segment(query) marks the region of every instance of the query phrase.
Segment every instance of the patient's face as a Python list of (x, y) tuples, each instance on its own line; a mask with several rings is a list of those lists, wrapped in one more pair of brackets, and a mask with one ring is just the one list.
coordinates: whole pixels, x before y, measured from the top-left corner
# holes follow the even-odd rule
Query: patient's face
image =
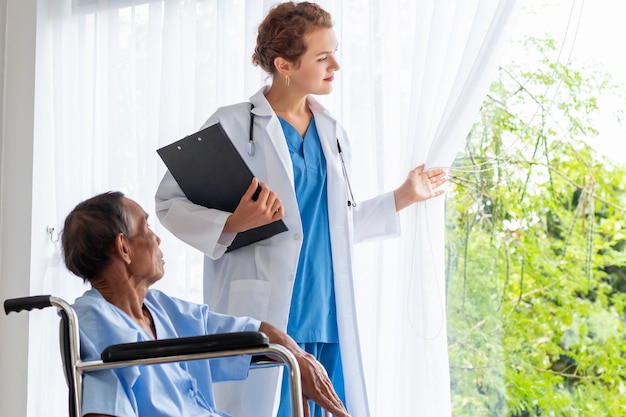
[(161, 240), (150, 228), (148, 222), (148, 214), (144, 211), (140, 205), (131, 199), (125, 198), (125, 202), (129, 219), (129, 226), (131, 236), (125, 237), (129, 248), (131, 261), (128, 267), (133, 277), (147, 280), (151, 283), (158, 281), (164, 274), (164, 265), (163, 254), (159, 247)]

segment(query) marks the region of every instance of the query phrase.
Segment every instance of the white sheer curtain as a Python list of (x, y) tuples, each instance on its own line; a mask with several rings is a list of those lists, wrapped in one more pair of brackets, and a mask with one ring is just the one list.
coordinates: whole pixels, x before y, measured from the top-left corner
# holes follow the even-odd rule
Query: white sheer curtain
[[(47, 151), (48, 162), (39, 166), (36, 178), (50, 186), (53, 231), (47, 250), (41, 254), (48, 266), (44, 278), (33, 277), (32, 293), (51, 293), (71, 301), (84, 290), (79, 279), (69, 275), (61, 264), (57, 234), (67, 213), (77, 202), (99, 192), (118, 189), (140, 202), (151, 216), (151, 225), (161, 237), (166, 261), (166, 276), (159, 286), (175, 296), (201, 301), (201, 254), (186, 247), (160, 226), (154, 215), (153, 196), (164, 169), (154, 150), (196, 130), (217, 106), (245, 100), (263, 84), (265, 76), (250, 63), (258, 23), (273, 1), (213, 0), (57, 0), (41, 4), (38, 21), (36, 146)], [(472, 123), (493, 73), (506, 24), (518, 0), (408, 0), (389, 2), (381, 0), (320, 1), (335, 18), (342, 67), (333, 94), (322, 99), (344, 123), (353, 140), (353, 180), (357, 200), (393, 188), (403, 180), (409, 168), (424, 161), (430, 166), (449, 166)], [(443, 272), (443, 198), (403, 214), (404, 238), (357, 247), (358, 301), (361, 310), (360, 323), (373, 416), (446, 416), (450, 414)], [(39, 316), (32, 325), (29, 389), (32, 415), (66, 415), (65, 387), (58, 364), (55, 329), (49, 329), (50, 317)]]
[[(360, 163), (356, 181), (364, 194), (373, 186), (380, 191), (398, 185), (410, 168), (424, 162), (429, 167), (449, 167), (468, 132), (495, 72), (508, 25), (516, 15), (520, 1), (419, 0), (387, 7), (370, 2), (369, 12), (360, 17), (370, 22), (368, 29), (354, 37), (343, 36), (344, 69), (350, 64), (356, 74), (343, 74), (343, 80), (350, 80), (350, 89), (341, 91), (352, 99), (344, 100), (343, 117), (354, 142), (363, 154), (354, 157)], [(370, 396), (374, 415), (421, 416), (450, 416), (449, 382), (445, 317), (444, 240), (444, 199), (440, 198), (403, 212), (403, 234), (401, 239), (358, 247), (361, 309), (360, 314)], [(346, 18), (348, 11), (344, 7), (343, 34), (352, 33)], [(358, 13), (364, 13), (362, 7), (354, 7)], [(353, 75), (361, 78), (355, 83)]]
[[(396, 38), (397, 33), (387, 33), (395, 24), (406, 30), (402, 24), (405, 17), (385, 23), (383, 32), (389, 36), (389, 50), (396, 41), (412, 60), (405, 65), (389, 65), (391, 82), (388, 88), (381, 88), (379, 95), (387, 107), (399, 98), (400, 107), (394, 107), (389, 117), (384, 109), (376, 123), (386, 123), (376, 129), (385, 133), (384, 142), (377, 135), (375, 139), (379, 150), (377, 167), (398, 182), (410, 167), (425, 163), (427, 167), (450, 167), (475, 118), (497, 68), (502, 49), (507, 39), (507, 28), (517, 14), (521, 1), (503, 0), (421, 0), (409, 11), (410, 26), (415, 29), (411, 39)], [(403, 236), (397, 241), (376, 246), (364, 259), (370, 259), (364, 270), (379, 270), (378, 283), (369, 287), (373, 301), (362, 309), (371, 313), (369, 324), (376, 323), (374, 332), (366, 332), (370, 340), (364, 340), (364, 347), (376, 346), (371, 353), (376, 368), (370, 381), (370, 390), (373, 394), (374, 415), (421, 416), (450, 416), (450, 407), (445, 300), (444, 249), (444, 199), (440, 198), (408, 209), (403, 215)]]

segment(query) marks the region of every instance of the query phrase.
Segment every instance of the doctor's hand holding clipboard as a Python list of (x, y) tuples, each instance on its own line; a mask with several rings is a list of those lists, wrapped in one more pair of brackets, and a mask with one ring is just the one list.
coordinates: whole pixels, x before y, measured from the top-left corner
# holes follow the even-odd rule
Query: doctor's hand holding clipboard
[[(265, 182), (260, 182), (255, 176), (246, 192), (242, 197), (239, 204), (231, 216), (228, 217), (224, 226), (224, 232), (238, 233), (269, 224), (284, 217), (284, 209), (280, 200), (274, 191), (271, 191)], [(258, 191), (259, 185), (261, 190)]]

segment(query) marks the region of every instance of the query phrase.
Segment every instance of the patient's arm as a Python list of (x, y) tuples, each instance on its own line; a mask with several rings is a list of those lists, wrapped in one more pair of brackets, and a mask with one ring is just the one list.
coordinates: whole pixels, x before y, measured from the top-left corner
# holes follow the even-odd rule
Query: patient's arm
[(324, 367), (311, 355), (300, 348), (292, 338), (282, 331), (266, 322), (262, 322), (259, 330), (267, 335), (271, 343), (280, 344), (289, 350), (295, 357), (299, 365), (301, 373), (303, 399), (305, 404), (304, 411), (307, 416), (309, 412), (306, 402), (310, 400), (315, 402), (334, 415), (340, 417), (349, 417), (347, 411), (336, 393)]

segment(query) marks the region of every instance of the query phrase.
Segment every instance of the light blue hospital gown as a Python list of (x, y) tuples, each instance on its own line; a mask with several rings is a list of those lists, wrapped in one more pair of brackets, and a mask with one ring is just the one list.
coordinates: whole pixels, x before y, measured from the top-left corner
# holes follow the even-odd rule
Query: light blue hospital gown
[[(83, 385), (83, 415), (90, 413), (105, 414), (122, 417), (133, 416), (144, 417), (199, 416), (210, 417), (227, 416), (216, 411), (211, 382), (246, 379), (250, 363), (250, 357), (236, 357), (225, 359), (203, 360), (97, 371), (84, 374)], [(253, 318), (226, 316), (209, 311), (208, 306), (188, 302), (170, 297), (157, 290), (149, 290), (144, 302), (153, 317), (158, 339), (241, 331), (257, 331), (261, 323)], [(81, 346), (81, 359), (86, 360), (99, 360), (101, 351), (106, 347), (113, 344), (152, 340), (151, 336), (123, 311), (106, 301), (97, 290), (91, 289), (78, 298), (73, 306), (79, 319)]]

